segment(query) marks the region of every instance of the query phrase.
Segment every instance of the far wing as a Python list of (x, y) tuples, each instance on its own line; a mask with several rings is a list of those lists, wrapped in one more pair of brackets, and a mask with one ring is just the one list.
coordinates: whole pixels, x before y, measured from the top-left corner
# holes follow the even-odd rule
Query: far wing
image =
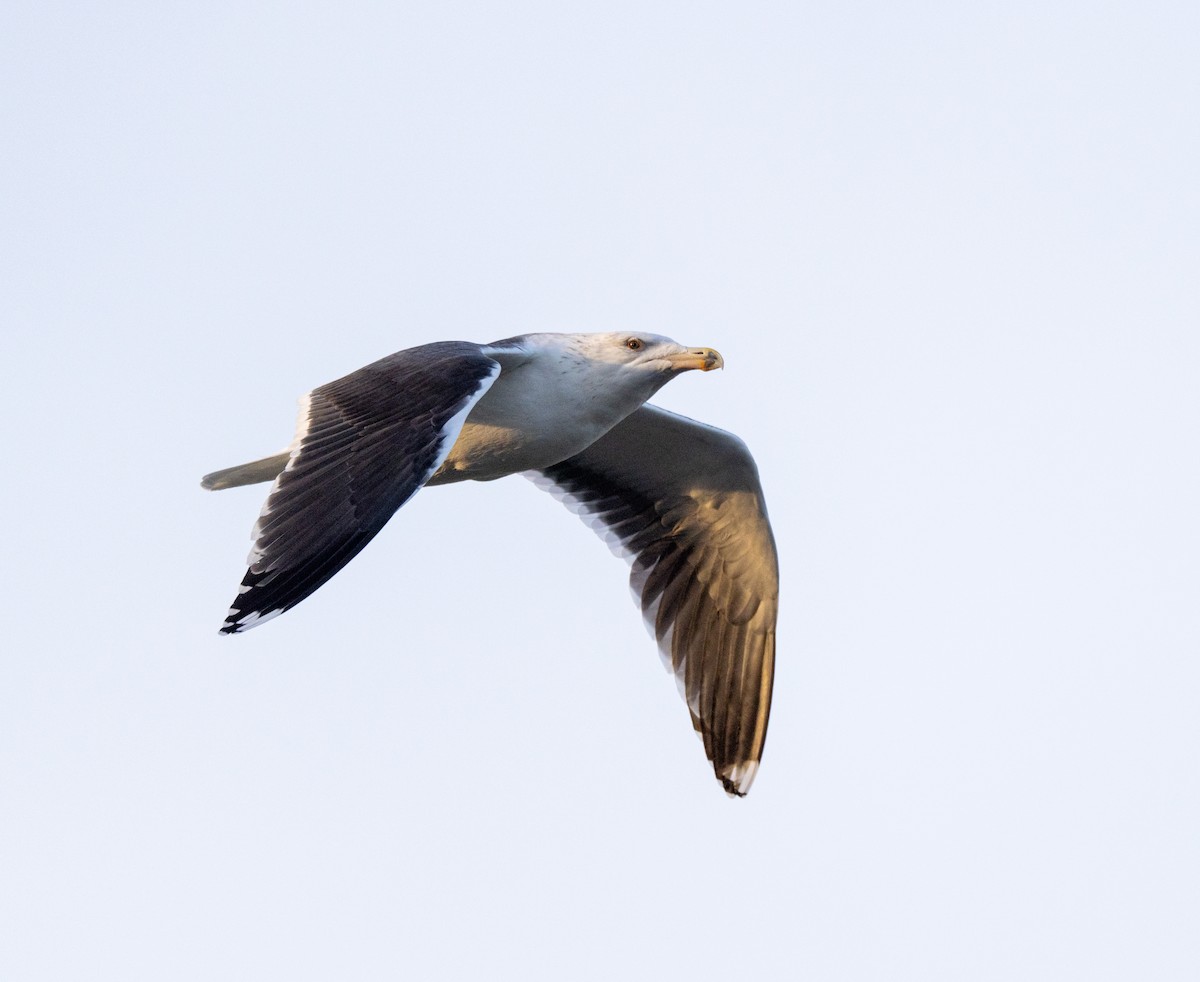
[(754, 777), (763, 752), (772, 692), (778, 593), (778, 560), (756, 467), (746, 445), (734, 435), (646, 404), (580, 454), (544, 470), (526, 475), (569, 505), (631, 565), (631, 585), (669, 668), (674, 672), (718, 778), (730, 794), (745, 795)]
[(399, 352), (312, 391), (303, 399), (297, 434), (285, 468), (276, 479), (253, 533), (255, 543), (248, 560), (249, 568), (221, 631), (236, 634), (288, 609), (314, 592), (352, 559), (443, 462), (457, 438), (467, 415), (500, 373), (500, 363), (482, 353), (479, 345), (462, 342), (442, 342)]

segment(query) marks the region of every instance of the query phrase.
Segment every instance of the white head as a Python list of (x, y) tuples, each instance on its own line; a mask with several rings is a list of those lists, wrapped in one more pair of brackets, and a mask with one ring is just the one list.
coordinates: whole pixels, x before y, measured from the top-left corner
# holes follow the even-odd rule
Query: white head
[(608, 332), (585, 334), (534, 334), (525, 336), (520, 340), (544, 350), (553, 349), (568, 365), (586, 363), (588, 376), (604, 376), (608, 385), (617, 385), (631, 393), (636, 392), (644, 402), (664, 384), (683, 372), (693, 370), (707, 371), (723, 367), (723, 357), (712, 348), (702, 347), (689, 348), (661, 335), (627, 332)]

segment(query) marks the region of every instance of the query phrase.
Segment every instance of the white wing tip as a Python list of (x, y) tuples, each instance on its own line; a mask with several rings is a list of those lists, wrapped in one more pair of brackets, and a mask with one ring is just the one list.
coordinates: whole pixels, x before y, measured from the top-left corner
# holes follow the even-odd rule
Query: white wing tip
[(749, 760), (737, 763), (725, 769), (719, 776), (727, 794), (733, 797), (743, 797), (748, 793), (757, 773), (760, 761)]
[(241, 633), (272, 619), (283, 613), (283, 608), (276, 609), (265, 612), (253, 611), (246, 613), (241, 613), (235, 608), (230, 608), (225, 621), (220, 629), (220, 633), (227, 634)]

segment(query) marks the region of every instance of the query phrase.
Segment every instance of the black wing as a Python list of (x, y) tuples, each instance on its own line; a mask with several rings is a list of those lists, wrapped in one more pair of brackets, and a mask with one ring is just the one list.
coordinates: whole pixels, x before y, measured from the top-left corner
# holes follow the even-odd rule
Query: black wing
[(736, 436), (646, 404), (581, 453), (529, 477), (571, 506), (632, 566), (631, 585), (669, 668), (674, 672), (714, 770), (728, 792), (744, 796), (754, 778), (763, 751), (772, 692), (778, 593), (777, 555), (756, 467), (747, 447)]
[(319, 588), (353, 558), (439, 467), (455, 442), (468, 413), (499, 375), (500, 364), (482, 353), (480, 345), (463, 342), (441, 342), (399, 352), (312, 391), (303, 399), (297, 434), (285, 469), (278, 475), (253, 532), (255, 543), (248, 560), (249, 568), (221, 631), (236, 634), (292, 607)]

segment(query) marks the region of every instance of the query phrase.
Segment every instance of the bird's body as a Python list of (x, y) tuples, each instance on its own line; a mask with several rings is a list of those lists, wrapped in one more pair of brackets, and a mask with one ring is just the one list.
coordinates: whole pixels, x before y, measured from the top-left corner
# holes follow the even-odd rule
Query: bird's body
[(484, 481), (547, 467), (582, 451), (648, 399), (666, 377), (621, 380), (623, 362), (590, 361), (580, 339), (592, 336), (541, 334), (486, 345), (483, 352), (498, 363), (501, 371), (471, 410), (446, 460), (426, 484), (431, 485), (463, 480)]
[(632, 565), (631, 582), (669, 668), (674, 671), (718, 776), (729, 793), (745, 794), (761, 756), (770, 704), (778, 582), (774, 545), (753, 460), (737, 437), (644, 404), (661, 386), (684, 370), (722, 367), (720, 355), (708, 348), (687, 348), (658, 336), (541, 334), (490, 343), (440, 342), (396, 353), (304, 396), (295, 440), (287, 452), (207, 475), (202, 483), (211, 490), (270, 480), (275, 482), (255, 529), (248, 570), (222, 631), (235, 634), (295, 606), (349, 562), (406, 500), (422, 486), (523, 474), (571, 505)]

